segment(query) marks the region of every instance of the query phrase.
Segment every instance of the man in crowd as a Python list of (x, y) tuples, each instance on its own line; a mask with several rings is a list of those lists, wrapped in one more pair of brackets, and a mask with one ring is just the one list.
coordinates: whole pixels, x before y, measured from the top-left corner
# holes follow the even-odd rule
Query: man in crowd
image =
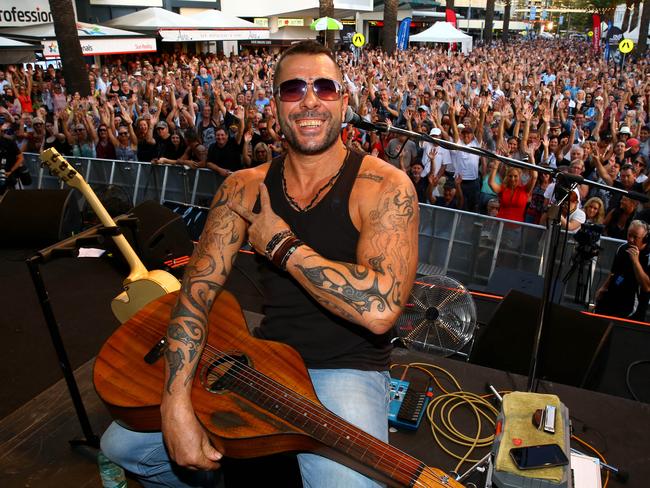
[(618, 248), (610, 273), (604, 284), (599, 288), (596, 294), (596, 312), (607, 315), (611, 315), (639, 320), (644, 320), (650, 296), (650, 250), (648, 246), (648, 224), (639, 220), (633, 220), (630, 225), (627, 232), (627, 242)]

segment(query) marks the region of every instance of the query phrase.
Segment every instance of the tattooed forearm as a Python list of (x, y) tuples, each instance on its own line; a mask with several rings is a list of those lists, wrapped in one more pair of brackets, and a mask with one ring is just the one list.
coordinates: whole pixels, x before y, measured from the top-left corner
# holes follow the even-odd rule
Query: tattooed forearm
[(346, 268), (346, 272), (342, 272), (333, 266), (316, 266), (310, 267), (298, 266), (299, 270), (312, 285), (316, 287), (354, 309), (359, 315), (372, 310), (373, 306), (380, 312), (399, 304), (394, 301), (395, 297), (394, 289), (399, 287), (399, 282), (393, 279), (392, 283), (385, 292), (380, 291), (378, 276), (374, 277), (370, 283), (366, 282), (370, 271), (366, 268), (346, 263), (338, 263)]
[(173, 311), (167, 334), (169, 344), (166, 356), (169, 375), (166, 386), (167, 392), (171, 394), (173, 384), (179, 375), (184, 375), (183, 385), (187, 385), (192, 379), (199, 363), (198, 359), (207, 339), (208, 316), (214, 301), (222, 288), (222, 284), (232, 266), (233, 260), (230, 256), (236, 255), (242, 227), (236, 223), (238, 218), (227, 206), (228, 201), (243, 202), (244, 188), (234, 179), (225, 181), (215, 197), (202, 236), (186, 269), (177, 303)]
[(412, 186), (401, 181), (386, 181), (383, 184), (372, 208), (366, 210), (357, 250), (358, 262), (354, 263), (333, 262), (316, 253), (303, 251), (293, 265), (292, 274), (320, 304), (333, 313), (378, 333), (383, 333), (393, 324), (407, 299), (415, 272), (417, 257), (417, 218), (418, 214), (417, 199)]
[(173, 351), (169, 349), (166, 350), (165, 355), (169, 371), (169, 378), (166, 387), (168, 392), (172, 391), (171, 390), (171, 384), (176, 376), (178, 371), (183, 368), (184, 362), (184, 355), (182, 351), (177, 349)]

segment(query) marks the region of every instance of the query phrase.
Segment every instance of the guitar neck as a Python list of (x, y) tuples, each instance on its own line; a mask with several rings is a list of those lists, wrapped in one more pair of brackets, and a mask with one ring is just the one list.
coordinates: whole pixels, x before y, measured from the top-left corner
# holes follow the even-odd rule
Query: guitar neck
[[(122, 233), (111, 237), (127, 261), (131, 271), (125, 280), (125, 284), (144, 278), (148, 275), (148, 271), (131, 246)], [(90, 186), (84, 180), (80, 180), (75, 186), (79, 189), (103, 225), (107, 227), (116, 227), (117, 225), (98, 198)]]
[(259, 382), (266, 386), (261, 388), (250, 376), (239, 378), (233, 375), (227, 382), (227, 388), (284, 420), (330, 449), (339, 453), (358, 464), (362, 465), (392, 481), (391, 485), (398, 486), (433, 487), (447, 487), (462, 486), (440, 471), (427, 467), (423, 462), (368, 434), (319, 405), (297, 394), (264, 375)]

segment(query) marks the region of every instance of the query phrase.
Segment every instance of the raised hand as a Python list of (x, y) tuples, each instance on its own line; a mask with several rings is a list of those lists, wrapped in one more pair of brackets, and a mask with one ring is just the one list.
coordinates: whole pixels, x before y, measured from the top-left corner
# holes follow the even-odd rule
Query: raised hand
[(248, 232), (248, 240), (252, 247), (259, 253), (264, 255), (267, 245), (273, 236), (280, 232), (291, 230), (286, 222), (275, 213), (272, 208), (268, 191), (264, 183), (261, 183), (259, 187), (260, 193), (260, 213), (254, 213), (237, 202), (230, 202), (228, 207), (249, 223)]

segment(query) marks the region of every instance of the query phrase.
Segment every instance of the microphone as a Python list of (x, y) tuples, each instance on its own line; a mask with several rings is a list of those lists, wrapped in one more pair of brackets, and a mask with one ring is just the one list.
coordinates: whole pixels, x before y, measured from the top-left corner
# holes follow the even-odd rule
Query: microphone
[(378, 126), (372, 123), (367, 121), (357, 114), (353, 110), (350, 106), (348, 106), (346, 112), (344, 120), (345, 123), (351, 123), (356, 127), (363, 130), (371, 131), (375, 131), (382, 130)]

